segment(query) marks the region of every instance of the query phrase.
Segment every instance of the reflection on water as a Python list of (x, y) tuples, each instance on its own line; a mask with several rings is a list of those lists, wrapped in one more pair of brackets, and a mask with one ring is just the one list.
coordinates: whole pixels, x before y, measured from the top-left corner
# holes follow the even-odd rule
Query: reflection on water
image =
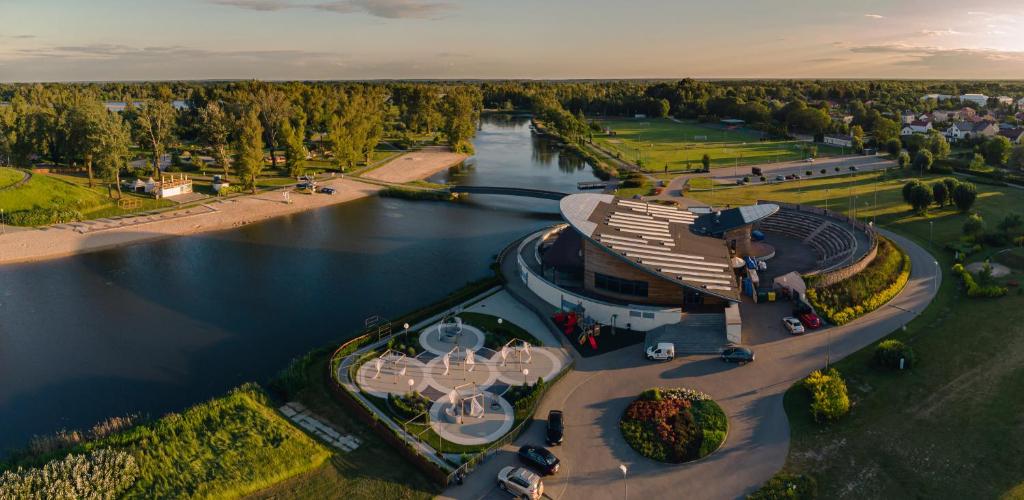
[[(476, 195), (466, 203), (417, 202), (372, 198), (276, 219), (234, 230), (167, 240), (40, 263), (0, 267), (0, 437), (0, 449), (23, 445), (31, 435), (87, 426), (108, 416), (138, 412), (158, 415), (219, 394), (243, 381), (265, 381), (295, 356), (351, 335), (371, 313), (390, 317), (440, 299), (468, 281), (485, 277), (492, 259), (510, 240), (558, 220), (556, 201)], [(531, 138), (525, 118), (503, 117), (486, 121), (475, 142), (477, 155), (461, 169), (436, 175), (436, 180), (479, 185), (500, 185), (574, 191), (576, 182), (594, 179), (588, 170), (555, 168), (534, 160), (538, 147), (549, 148)], [(544, 154), (563, 162), (556, 149)]]

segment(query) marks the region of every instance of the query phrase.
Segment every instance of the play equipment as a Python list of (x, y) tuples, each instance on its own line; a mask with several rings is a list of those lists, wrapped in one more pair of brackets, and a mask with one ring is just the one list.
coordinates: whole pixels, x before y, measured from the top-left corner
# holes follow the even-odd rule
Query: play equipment
[(463, 417), (467, 416), (479, 419), (484, 417), (485, 411), (485, 395), (474, 382), (457, 386), (450, 391), (447, 396), (450, 404), (444, 410), (445, 414), (459, 424), (463, 424)]
[(408, 358), (404, 353), (388, 349), (377, 358), (374, 362), (376, 371), (373, 377), (375, 379), (379, 378), (383, 367), (389, 367), (391, 372), (395, 375), (397, 384), (398, 377), (406, 375)]
[(512, 339), (503, 346), (499, 352), (502, 359), (502, 366), (505, 366), (509, 358), (514, 358), (520, 364), (528, 364), (533, 359), (530, 350), (531, 345), (527, 341), (520, 339)]
[(461, 318), (453, 315), (447, 315), (437, 324), (438, 340), (447, 340), (452, 341), (457, 345), (463, 331), (463, 322)]

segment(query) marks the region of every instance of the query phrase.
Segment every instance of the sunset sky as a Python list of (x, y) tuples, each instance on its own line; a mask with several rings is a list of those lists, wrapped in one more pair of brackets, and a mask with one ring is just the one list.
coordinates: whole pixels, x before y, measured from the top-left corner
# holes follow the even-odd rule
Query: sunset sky
[(0, 81), (141, 80), (243, 78), (275, 79), (478, 78), (772, 78), (801, 77), (846, 78), (1024, 78), (1024, 4), (1004, 1), (896, 0), (840, 1), (828, 0), (724, 0), (699, 2), (658, 0), (195, 0), (166, 1), (150, 0), (0, 0)]

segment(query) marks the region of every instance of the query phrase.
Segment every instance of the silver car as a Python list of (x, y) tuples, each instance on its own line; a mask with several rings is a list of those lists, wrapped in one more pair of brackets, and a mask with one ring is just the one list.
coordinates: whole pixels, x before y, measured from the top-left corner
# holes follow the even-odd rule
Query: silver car
[(500, 489), (509, 493), (518, 498), (529, 500), (535, 500), (540, 499), (543, 495), (543, 484), (539, 475), (523, 467), (513, 467), (509, 466), (503, 468), (498, 474), (497, 482)]
[(805, 333), (805, 329), (803, 325), (797, 318), (793, 317), (784, 317), (782, 321), (789, 333), (795, 335), (799, 335)]

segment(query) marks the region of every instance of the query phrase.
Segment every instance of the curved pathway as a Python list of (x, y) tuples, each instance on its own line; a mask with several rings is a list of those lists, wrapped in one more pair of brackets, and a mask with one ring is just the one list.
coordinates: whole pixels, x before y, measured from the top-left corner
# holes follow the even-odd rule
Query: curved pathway
[(9, 185), (0, 187), (0, 191), (11, 190), (15, 189), (22, 186), (30, 180), (32, 176), (31, 172), (27, 170), (15, 169), (22, 173), (23, 177), (19, 180)]
[[(741, 367), (723, 363), (713, 356), (689, 356), (667, 363), (652, 363), (644, 360), (638, 348), (627, 348), (601, 356), (577, 360), (577, 368), (552, 389), (537, 412), (537, 421), (511, 446), (505, 448), (466, 479), (466, 485), (449, 487), (442, 498), (508, 498), (494, 487), (499, 467), (515, 463), (515, 449), (525, 443), (542, 443), (544, 430), (543, 419), (549, 409), (564, 409), (567, 427), (565, 444), (553, 450), (563, 460), (560, 474), (545, 479), (546, 496), (558, 499), (622, 498), (626, 487), (630, 498), (738, 498), (750, 493), (774, 475), (785, 463), (789, 446), (789, 428), (783, 405), (783, 394), (796, 381), (824, 364), (827, 350), (835, 361), (871, 344), (910, 321), (931, 302), (941, 278), (932, 256), (917, 244), (883, 229), (882, 233), (906, 250), (913, 264), (909, 285), (889, 304), (850, 324), (799, 337), (786, 338), (756, 346), (757, 362)], [(666, 465), (644, 458), (627, 446), (618, 429), (617, 421), (628, 404), (641, 390), (655, 385), (689, 387), (709, 393), (729, 415), (729, 435), (722, 449), (701, 461), (680, 465)], [(630, 468), (626, 484), (623, 480), (620, 464)]]

